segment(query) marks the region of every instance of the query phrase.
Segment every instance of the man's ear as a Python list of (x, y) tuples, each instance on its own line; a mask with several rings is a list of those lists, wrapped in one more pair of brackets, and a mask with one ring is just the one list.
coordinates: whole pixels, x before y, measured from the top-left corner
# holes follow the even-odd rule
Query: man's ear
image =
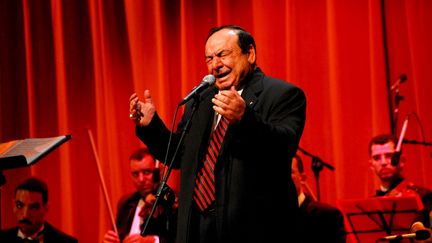
[(48, 212), (49, 210), (49, 206), (50, 206), (48, 202), (44, 205), (43, 206), (45, 210), (45, 212)]
[(369, 159), (369, 167), (372, 172), (376, 172), (374, 170), (372, 159)]
[(405, 164), (406, 160), (406, 157), (402, 155), (401, 156), (399, 160), (399, 167), (403, 168)]
[(252, 64), (256, 62), (256, 51), (252, 44), (250, 44), (248, 48), (248, 61), (251, 65)]

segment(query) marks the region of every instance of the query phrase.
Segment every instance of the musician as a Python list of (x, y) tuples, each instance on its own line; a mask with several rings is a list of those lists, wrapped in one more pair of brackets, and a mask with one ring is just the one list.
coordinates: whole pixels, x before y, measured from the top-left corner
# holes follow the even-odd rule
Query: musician
[(141, 148), (131, 154), (129, 159), (130, 165), (131, 178), (137, 191), (131, 194), (126, 195), (121, 198), (118, 203), (118, 209), (116, 219), (116, 226), (118, 230), (118, 234), (110, 229), (104, 236), (104, 243), (117, 243), (121, 242), (126, 243), (134, 242), (165, 243), (169, 243), (174, 242), (176, 229), (176, 212), (175, 197), (173, 191), (168, 188), (168, 192), (165, 196), (161, 197), (160, 203), (148, 226), (144, 237), (140, 235), (144, 223), (150, 212), (154, 202), (155, 198), (154, 194), (159, 185), (159, 170), (156, 166), (156, 162), (153, 156), (149, 152), (147, 148)]
[(77, 239), (64, 233), (47, 222), (46, 222), (45, 217), (48, 211), (48, 185), (43, 181), (34, 177), (30, 177), (17, 186), (15, 189), (14, 212), (18, 222), (18, 226), (5, 230), (0, 233), (0, 242), (9, 243), (22, 243), (26, 242), (37, 243), (55, 243), (59, 242), (64, 243), (78, 243)]
[(317, 201), (307, 185), (306, 180), (306, 176), (301, 158), (297, 155), (294, 155), (292, 162), (292, 168), (291, 175), (297, 190), (298, 199), (300, 210), (300, 215), (298, 223), (299, 234), (302, 238), (302, 243), (328, 242), (335, 243), (346, 243), (346, 232), (344, 226), (344, 222), (343, 213), (338, 208), (328, 204)]
[(397, 142), (396, 138), (391, 135), (385, 134), (374, 136), (369, 143), (370, 167), (378, 177), (380, 181), (380, 188), (376, 191), (375, 196), (401, 196), (418, 194), (422, 201), (425, 208), (422, 212), (420, 212), (416, 220), (421, 222), (426, 227), (430, 227), (430, 221), (429, 213), (432, 207), (432, 191), (426, 188), (419, 186), (404, 178), (403, 174), (402, 174), (405, 163), (405, 159), (402, 155), (393, 166), (391, 162), (394, 155), (395, 155)]

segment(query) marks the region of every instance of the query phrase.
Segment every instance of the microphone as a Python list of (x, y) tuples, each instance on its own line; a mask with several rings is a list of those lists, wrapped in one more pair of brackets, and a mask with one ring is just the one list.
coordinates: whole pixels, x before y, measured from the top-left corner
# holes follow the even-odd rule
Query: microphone
[(391, 165), (395, 167), (396, 166), (398, 165), (400, 160), (401, 154), (401, 152), (400, 151), (396, 151), (396, 153), (395, 151), (391, 159)]
[(402, 74), (395, 83), (391, 86), (390, 90), (392, 91), (398, 88), (400, 84), (404, 83), (407, 79), (407, 76), (404, 74)]
[(214, 84), (216, 80), (214, 76), (210, 74), (209, 74), (205, 76), (199, 85), (195, 86), (189, 94), (179, 102), (179, 106), (183, 105), (191, 99), (194, 98), (199, 95), (210, 86)]
[(400, 158), (401, 154), (401, 147), (404, 137), (408, 124), (408, 122), (410, 115), (408, 115), (405, 120), (399, 137), (398, 143), (396, 147), (395, 152), (392, 157), (391, 161), (391, 165), (393, 166), (397, 166), (399, 163)]
[(417, 230), (417, 231), (413, 233), (402, 234), (396, 235), (392, 235), (380, 238), (378, 241), (390, 241), (395, 240), (410, 239), (421, 240), (425, 240), (429, 238), (431, 234), (430, 233), (427, 229), (426, 229)]

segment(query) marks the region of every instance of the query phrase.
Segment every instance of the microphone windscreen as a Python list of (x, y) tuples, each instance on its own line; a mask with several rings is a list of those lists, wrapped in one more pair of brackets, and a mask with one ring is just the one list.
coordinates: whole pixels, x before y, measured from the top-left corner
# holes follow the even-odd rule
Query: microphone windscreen
[(407, 80), (407, 76), (404, 74), (402, 74), (399, 79), (400, 81), (398, 82), (403, 83)]
[(428, 239), (431, 235), (430, 231), (427, 229), (423, 229), (415, 231), (416, 235), (415, 239), (418, 240), (424, 240)]
[(400, 160), (401, 153), (400, 151), (398, 152), (394, 152), (394, 153), (391, 160), (391, 164), (392, 166), (396, 166), (398, 165)]
[(206, 75), (203, 79), (202, 82), (205, 82), (209, 84), (209, 85), (213, 85), (215, 83), (216, 79), (212, 74), (210, 74)]

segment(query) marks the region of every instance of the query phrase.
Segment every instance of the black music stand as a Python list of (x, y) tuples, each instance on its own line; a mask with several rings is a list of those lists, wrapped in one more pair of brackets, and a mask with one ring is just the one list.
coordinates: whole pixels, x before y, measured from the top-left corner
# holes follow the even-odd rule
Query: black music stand
[[(348, 234), (353, 234), (356, 242), (361, 243), (369, 243), (374, 242), (383, 237), (396, 234), (401, 234), (409, 232), (412, 223), (418, 211), (422, 209), (423, 205), (419, 196), (417, 195), (409, 195), (411, 196), (393, 197), (377, 197), (365, 199), (339, 200), (337, 201), (338, 206), (343, 212), (345, 216), (347, 227), (352, 232), (347, 231)], [(407, 240), (399, 240), (391, 242), (410, 242)]]
[(10, 169), (22, 167), (31, 165), (35, 163), (48, 154), (56, 148), (67, 141), (71, 139), (71, 135), (65, 135), (61, 136), (45, 138), (31, 138), (20, 140), (16, 140), (0, 144), (0, 171), (4, 169)]

